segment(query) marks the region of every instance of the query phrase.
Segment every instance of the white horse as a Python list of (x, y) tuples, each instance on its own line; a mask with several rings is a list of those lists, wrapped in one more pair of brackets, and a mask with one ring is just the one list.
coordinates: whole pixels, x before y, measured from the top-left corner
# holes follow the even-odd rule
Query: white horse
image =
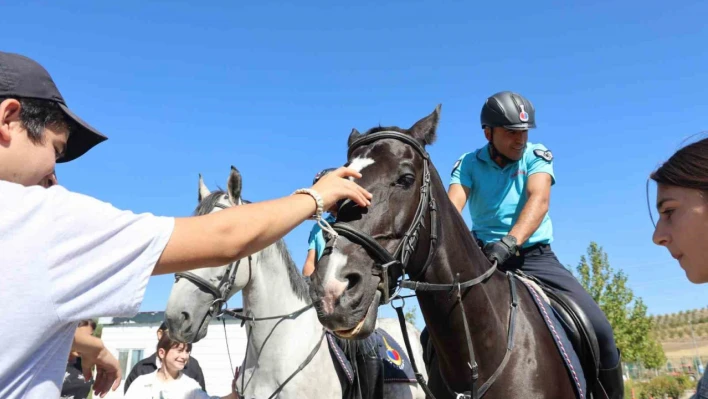
[[(222, 267), (197, 269), (178, 276), (170, 295), (166, 311), (166, 321), (170, 332), (176, 339), (193, 343), (206, 336), (209, 320), (220, 311), (223, 302), (238, 292), (243, 291), (243, 313), (258, 318), (291, 315), (291, 317), (246, 322), (248, 341), (245, 358), (237, 384), (241, 397), (263, 399), (274, 397), (283, 399), (308, 398), (341, 398), (344, 394), (337, 369), (330, 354), (324, 328), (319, 321), (309, 295), (308, 286), (296, 268), (283, 239), (250, 257)], [(209, 192), (200, 175), (197, 214), (206, 214), (244, 203), (241, 198), (241, 175), (232, 165), (226, 191)], [(384, 398), (424, 399), (425, 395), (418, 383), (385, 383)], [(419, 331), (413, 325), (407, 323), (414, 359), (427, 382)], [(377, 325), (388, 333), (403, 347), (403, 337), (397, 319), (379, 319)]]

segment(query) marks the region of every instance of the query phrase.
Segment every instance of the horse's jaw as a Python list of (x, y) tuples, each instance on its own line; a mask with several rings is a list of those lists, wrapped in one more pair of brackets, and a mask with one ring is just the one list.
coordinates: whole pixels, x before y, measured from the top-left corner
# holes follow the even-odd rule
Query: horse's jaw
[(377, 290), (372, 301), (369, 306), (365, 315), (354, 328), (346, 330), (336, 330), (332, 332), (337, 336), (344, 339), (361, 339), (366, 338), (373, 333), (376, 326), (379, 305), (381, 296), (381, 292)]
[[(166, 317), (166, 324), (172, 338), (178, 341), (183, 342), (195, 343), (204, 338), (207, 335), (208, 327), (212, 316), (206, 315), (201, 327), (197, 324), (199, 320), (188, 323), (176, 321), (174, 317)], [(196, 326), (196, 328), (192, 327)]]

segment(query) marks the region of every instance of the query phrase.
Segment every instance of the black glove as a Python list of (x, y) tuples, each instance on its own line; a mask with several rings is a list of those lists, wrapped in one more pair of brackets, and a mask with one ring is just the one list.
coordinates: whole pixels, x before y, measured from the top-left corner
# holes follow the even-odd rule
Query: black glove
[(510, 235), (507, 235), (497, 242), (489, 243), (485, 245), (483, 250), (487, 257), (492, 263), (496, 260), (497, 262), (497, 266), (501, 266), (503, 264), (512, 256), (518, 252), (518, 248), (516, 238)]

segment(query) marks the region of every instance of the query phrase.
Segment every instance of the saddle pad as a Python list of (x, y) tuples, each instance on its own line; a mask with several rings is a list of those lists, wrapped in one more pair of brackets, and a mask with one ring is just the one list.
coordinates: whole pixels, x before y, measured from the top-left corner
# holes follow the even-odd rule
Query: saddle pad
[(331, 355), (332, 355), (335, 360), (335, 363), (340, 369), (346, 377), (348, 384), (352, 384), (354, 380), (354, 371), (352, 366), (350, 362), (347, 358), (343, 350), (337, 343), (334, 336), (331, 332), (327, 331), (326, 336)]
[(539, 310), (554, 340), (568, 372), (576, 392), (577, 399), (587, 399), (586, 383), (587, 383), (582, 370), (579, 359), (572, 346), (561, 324), (556, 317), (550, 305), (541, 299), (541, 295), (529, 284), (525, 280), (517, 279), (527, 288)]
[(377, 337), (378, 356), (383, 360), (384, 368), (384, 382), (387, 383), (417, 382), (413, 369), (408, 356), (404, 349), (386, 332), (380, 329), (376, 329), (375, 334)]
[[(413, 383), (417, 382), (409, 358), (406, 353), (396, 341), (387, 333), (383, 330), (377, 328), (372, 335), (367, 340), (373, 341), (377, 351), (377, 356), (381, 361), (383, 365), (384, 375), (384, 383)], [(326, 336), (330, 352), (334, 358), (337, 365), (347, 378), (348, 385), (353, 383), (355, 376), (355, 372), (351, 362), (355, 359), (348, 359), (343, 349), (340, 347), (332, 333), (327, 332)]]

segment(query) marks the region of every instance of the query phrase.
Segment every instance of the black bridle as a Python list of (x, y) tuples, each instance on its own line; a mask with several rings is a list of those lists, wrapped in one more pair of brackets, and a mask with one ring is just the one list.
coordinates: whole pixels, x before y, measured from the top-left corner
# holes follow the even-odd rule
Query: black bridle
[[(430, 212), (430, 247), (427, 259), (422, 269), (413, 279), (416, 280), (423, 275), (432, 262), (437, 248), (438, 229), (436, 200), (431, 193), (431, 178), (429, 166), (430, 159), (429, 155), (422, 145), (415, 139), (405, 134), (392, 131), (383, 131), (364, 136), (354, 141), (350, 146), (348, 152), (349, 159), (353, 152), (360, 147), (382, 139), (393, 139), (401, 141), (413, 147), (423, 158), (423, 180), (420, 189), (420, 198), (412, 224), (404, 235), (393, 254), (388, 251), (369, 235), (344, 222), (338, 221), (332, 224), (332, 228), (340, 235), (365, 248), (374, 258), (373, 274), (380, 278), (378, 289), (381, 293), (381, 303), (386, 304), (396, 297), (400, 288), (397, 279), (406, 275), (406, 268), (411, 256), (417, 247), (421, 228), (424, 224), (426, 211)], [(395, 290), (393, 297), (391, 293), (391, 289)]]
[[(518, 301), (513, 274), (507, 273), (510, 289), (511, 301), (506, 353), (501, 363), (489, 379), (478, 390), (476, 384), (478, 377), (478, 366), (476, 361), (468, 322), (462, 298), (462, 290), (486, 282), (497, 269), (496, 261), (484, 274), (464, 282), (459, 282), (458, 272), (452, 284), (432, 284), (418, 281), (430, 266), (437, 250), (438, 238), (437, 203), (431, 192), (430, 157), (422, 144), (411, 136), (396, 131), (383, 131), (363, 136), (355, 140), (348, 148), (348, 160), (356, 149), (382, 139), (394, 139), (409, 145), (423, 158), (423, 174), (420, 189), (420, 199), (412, 222), (393, 254), (381, 246), (374, 238), (351, 225), (337, 220), (332, 226), (335, 232), (367, 250), (374, 262), (371, 273), (381, 278), (377, 288), (381, 293), (381, 303), (385, 304), (396, 298), (401, 288), (407, 288), (417, 292), (422, 291), (447, 291), (451, 296), (456, 290), (456, 298), (461, 310), (466, 336), (471, 376), (471, 389), (463, 393), (453, 392), (441, 374), (444, 385), (456, 398), (481, 398), (500, 374), (509, 360), (513, 346), (513, 341)], [(427, 259), (416, 276), (405, 279), (407, 266), (411, 256), (417, 248), (421, 227), (424, 226), (426, 209), (430, 215), (430, 244)], [(401, 304), (394, 307), (398, 315), (407, 351), (418, 382), (429, 397), (435, 398), (417, 367), (412, 352)], [(336, 237), (327, 244), (333, 247), (336, 243)], [(394, 295), (390, 295), (391, 289), (395, 290)]]

